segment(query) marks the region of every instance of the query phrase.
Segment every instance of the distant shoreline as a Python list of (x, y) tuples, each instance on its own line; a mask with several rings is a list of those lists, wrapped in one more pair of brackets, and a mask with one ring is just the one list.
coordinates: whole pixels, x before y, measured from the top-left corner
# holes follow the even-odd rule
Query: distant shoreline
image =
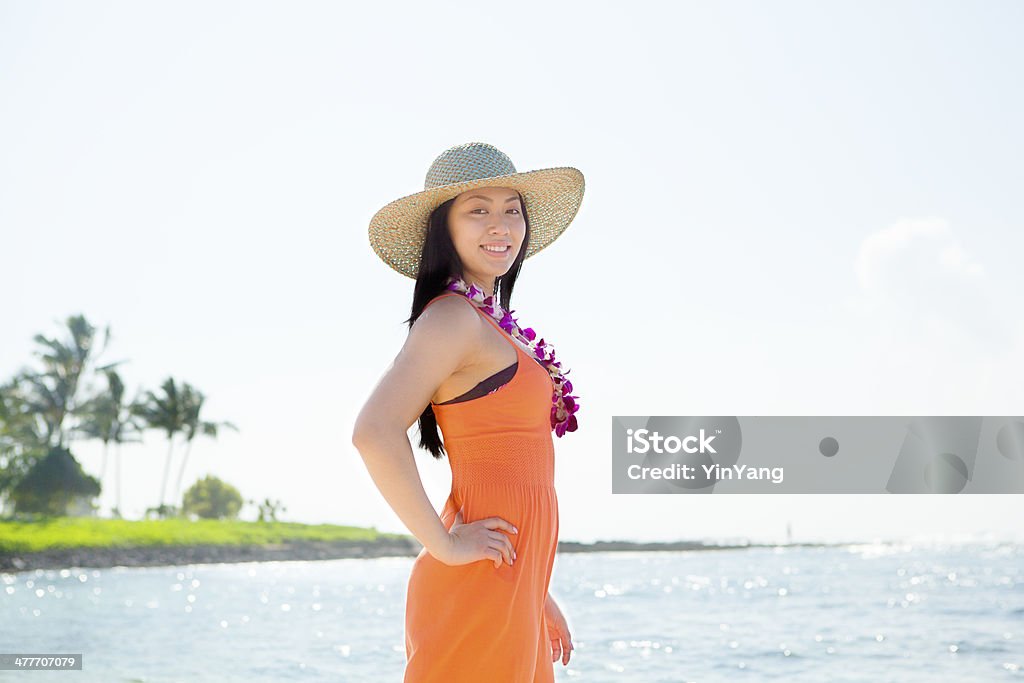
[[(302, 561), (390, 557), (415, 557), (423, 548), (413, 537), (403, 538), (381, 538), (373, 540), (295, 541), (250, 545), (231, 544), (153, 545), (129, 547), (89, 547), (53, 549), (29, 553), (0, 553), (0, 571), (12, 573), (45, 569), (168, 566), (194, 564), (281, 561)], [(699, 551), (781, 547), (837, 547), (853, 545), (857, 543), (795, 543), (718, 545), (695, 542), (642, 543), (623, 541), (599, 541), (595, 543), (559, 541), (558, 553), (653, 551)]]

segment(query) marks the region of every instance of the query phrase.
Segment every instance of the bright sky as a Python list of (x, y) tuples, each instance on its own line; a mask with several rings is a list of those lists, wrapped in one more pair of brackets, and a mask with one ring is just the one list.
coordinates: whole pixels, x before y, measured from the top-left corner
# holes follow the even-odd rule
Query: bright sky
[[(406, 532), (375, 487), (349, 440), (356, 413), (405, 340), (413, 282), (388, 269), (368, 247), (367, 225), (374, 212), (395, 198), (419, 191), (432, 159), (453, 144), (485, 140), (506, 152), (520, 170), (570, 165), (583, 170), (588, 186), (581, 211), (561, 240), (526, 263), (512, 303), (517, 319), (552, 341), (581, 398), (580, 430), (555, 441), (562, 540), (718, 538), (782, 539), (789, 521), (796, 540), (865, 539), (967, 534), (1020, 539), (1021, 496), (611, 495), (611, 415), (1018, 415), (1024, 402), (1024, 325), (1020, 314), (1024, 121), (1024, 5), (1015, 2), (631, 3), (403, 4), (304, 2), (14, 2), (0, 1), (0, 249), (7, 294), (0, 304), (0, 377), (32, 362), (33, 334), (61, 332), (57, 321), (78, 312), (115, 333), (107, 360), (124, 359), (128, 387), (156, 388), (168, 374), (207, 393), (208, 419), (234, 421), (242, 431), (194, 444), (184, 486), (211, 472), (238, 487), (246, 498), (282, 500), (289, 520), (354, 524)], [(123, 452), (123, 508), (133, 517), (157, 503), (167, 442), (155, 431)], [(417, 462), (430, 498), (439, 509), (451, 485), (448, 465), (417, 449)], [(100, 474), (100, 446), (76, 443), (73, 450), (90, 473)], [(106, 510), (114, 501), (112, 476), (100, 501)]]

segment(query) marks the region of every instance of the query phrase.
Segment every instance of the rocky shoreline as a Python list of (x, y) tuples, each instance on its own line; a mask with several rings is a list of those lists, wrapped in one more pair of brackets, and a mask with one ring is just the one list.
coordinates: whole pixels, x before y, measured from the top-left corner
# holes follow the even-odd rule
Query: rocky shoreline
[[(412, 537), (379, 539), (372, 541), (335, 541), (327, 542), (301, 541), (262, 545), (192, 545), (57, 549), (34, 553), (0, 553), (0, 572), (14, 572), (75, 567), (94, 568), (158, 566), (209, 563), (222, 563), (363, 558), (417, 556), (423, 547)], [(685, 551), (730, 550), (760, 547), (775, 547), (775, 544), (716, 545), (697, 542), (641, 543), (622, 541), (600, 541), (593, 543), (562, 541), (558, 544), (558, 553), (636, 551)], [(839, 544), (806, 543), (802, 544), (788, 544), (783, 547), (820, 547)]]

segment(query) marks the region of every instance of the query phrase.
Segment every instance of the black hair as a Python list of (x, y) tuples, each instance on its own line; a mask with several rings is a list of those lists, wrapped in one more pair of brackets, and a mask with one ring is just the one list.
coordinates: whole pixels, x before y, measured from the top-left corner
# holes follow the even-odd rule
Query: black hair
[[(437, 296), (445, 292), (445, 282), (450, 275), (464, 276), (464, 267), (452, 240), (448, 224), (448, 216), (455, 197), (443, 203), (433, 210), (428, 219), (426, 238), (423, 247), (414, 291), (410, 318), (404, 322), (411, 328), (429, 302)], [(510, 311), (511, 296), (530, 242), (531, 231), (525, 203), (518, 192), (526, 229), (524, 239), (518, 254), (507, 272), (495, 279), (494, 293), (502, 308)], [(429, 451), (435, 458), (440, 459), (445, 452), (432, 406), (429, 402), (418, 419), (420, 438), (419, 446)]]

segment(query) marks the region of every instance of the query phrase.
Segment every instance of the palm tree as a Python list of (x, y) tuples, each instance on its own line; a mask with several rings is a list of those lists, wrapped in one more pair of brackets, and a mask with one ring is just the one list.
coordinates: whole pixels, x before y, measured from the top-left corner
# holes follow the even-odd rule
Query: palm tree
[(143, 420), (147, 428), (163, 430), (167, 435), (169, 446), (161, 486), (159, 511), (162, 515), (166, 510), (164, 504), (167, 481), (169, 476), (171, 461), (173, 454), (173, 437), (184, 429), (185, 413), (180, 390), (172, 377), (168, 377), (161, 386), (163, 394), (158, 395), (151, 391), (146, 391), (143, 400), (135, 404), (132, 410), (134, 414)]
[(115, 444), (116, 468), (116, 504), (114, 510), (121, 516), (121, 445), (126, 442), (140, 442), (141, 428), (132, 410), (133, 405), (125, 402), (125, 386), (118, 373), (113, 367), (107, 367), (103, 371), (107, 381), (107, 388), (86, 401), (80, 408), (81, 419), (76, 428), (78, 432), (89, 438), (99, 439), (103, 444), (103, 460), (99, 479), (103, 483), (107, 466), (109, 445), (111, 441)]
[(38, 414), (31, 411), (29, 399), (26, 393), (23, 375), (16, 375), (0, 386), (0, 469), (3, 469), (4, 458), (9, 458), (26, 450), (41, 449), (46, 446), (47, 425)]
[[(91, 359), (96, 329), (81, 314), (67, 317), (65, 322), (70, 336), (64, 341), (37, 334), (33, 339), (44, 348), (34, 354), (43, 361), (44, 372), (22, 371), (19, 380), (25, 384), (25, 399), (29, 412), (36, 413), (42, 418), (44, 426), (44, 438), (47, 445), (65, 447), (70, 437), (64, 426), (65, 419), (75, 411), (77, 398), (82, 377), (86, 374)], [(104, 346), (97, 355), (102, 354), (110, 340), (110, 326), (105, 329)]]
[(227, 421), (218, 422), (202, 421), (201, 416), (202, 408), (206, 398), (204, 394), (185, 382), (181, 392), (182, 404), (184, 411), (184, 433), (186, 441), (186, 449), (179, 472), (175, 489), (175, 500), (180, 500), (182, 480), (194, 438), (200, 434), (217, 439), (219, 426), (239, 431), (235, 425)]
[(15, 486), (47, 452), (46, 432), (48, 427), (40, 416), (31, 411), (22, 376), (16, 376), (0, 386), (0, 511), (5, 511), (8, 494)]
[(67, 317), (64, 322), (68, 334), (63, 340), (35, 334), (34, 341), (42, 347), (33, 354), (42, 361), (42, 371), (23, 369), (3, 388), (2, 409), (3, 417), (0, 434), (0, 493), (7, 491), (41, 461), (43, 456), (53, 448), (65, 448), (72, 436), (65, 426), (66, 418), (75, 412), (82, 382), (97, 357), (105, 351), (110, 339), (110, 327), (105, 328), (103, 348), (94, 354), (96, 330), (82, 314)]

